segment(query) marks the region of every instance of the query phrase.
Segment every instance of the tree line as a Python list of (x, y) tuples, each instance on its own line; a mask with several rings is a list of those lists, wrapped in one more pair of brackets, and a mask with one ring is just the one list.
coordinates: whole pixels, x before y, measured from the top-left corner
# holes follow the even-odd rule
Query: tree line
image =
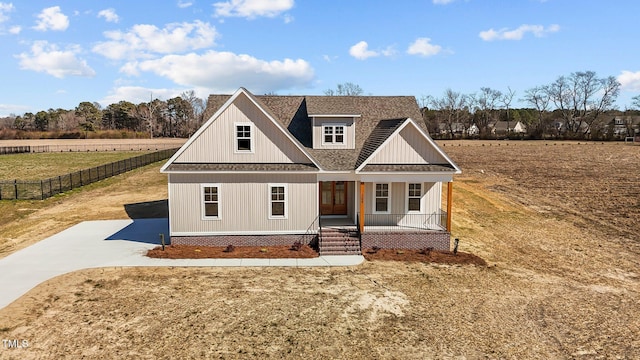
[[(620, 83), (612, 76), (600, 78), (594, 71), (581, 71), (558, 77), (553, 83), (528, 88), (519, 100), (527, 104), (527, 108), (511, 108), (516, 93), (509, 88), (504, 92), (486, 87), (481, 88), (479, 92), (466, 94), (447, 89), (441, 97), (425, 96), (420, 99), (423, 117), (433, 138), (478, 138), (517, 137), (534, 139), (551, 138), (576, 139), (610, 139), (638, 135), (640, 131), (640, 111), (636, 110), (619, 111), (615, 106), (615, 102), (620, 92)], [(640, 94), (632, 99), (632, 108), (640, 109)], [(523, 126), (515, 129), (516, 124)], [(500, 122), (502, 127), (497, 132)], [(613, 121), (617, 117), (619, 121)]]
[(35, 113), (28, 112), (19, 116), (12, 116), (2, 119), (1, 128), (24, 132), (34, 131), (41, 132), (56, 132), (68, 136), (86, 136), (90, 132), (113, 130), (129, 131), (143, 134), (149, 137), (187, 137), (194, 133), (202, 124), (206, 101), (197, 97), (193, 90), (184, 92), (179, 96), (164, 101), (157, 99), (137, 104), (126, 101), (121, 101), (102, 108), (98, 102), (82, 102), (73, 110), (57, 109), (42, 110)]
[[(508, 87), (504, 92), (484, 86), (476, 93), (464, 94), (448, 88), (441, 97), (425, 96), (419, 99), (423, 118), (433, 138), (480, 138), (517, 137), (534, 139), (549, 138), (582, 139), (608, 139), (638, 135), (640, 131), (640, 110), (616, 110), (615, 102), (620, 92), (620, 83), (612, 76), (600, 78), (594, 71), (581, 71), (558, 77), (554, 82), (527, 89), (519, 100), (529, 106), (525, 108), (512, 108), (517, 93)], [(97, 102), (82, 102), (73, 110), (53, 109), (0, 119), (0, 138), (4, 129), (25, 132), (34, 131), (68, 133), (86, 137), (89, 132), (105, 130), (120, 130), (142, 133), (149, 137), (190, 137), (202, 124), (207, 101), (197, 97), (192, 89), (165, 101), (157, 99), (137, 104), (126, 101), (121, 101), (103, 108)], [(360, 96), (364, 91), (359, 85), (348, 82), (323, 92), (328, 96)], [(632, 108), (640, 109), (640, 94), (632, 99)], [(612, 123), (614, 117), (622, 117), (622, 123)]]

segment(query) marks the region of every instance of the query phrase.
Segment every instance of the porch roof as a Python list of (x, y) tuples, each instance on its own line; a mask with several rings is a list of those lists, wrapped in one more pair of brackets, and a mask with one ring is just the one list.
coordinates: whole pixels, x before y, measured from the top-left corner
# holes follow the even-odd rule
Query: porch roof
[(365, 172), (449, 172), (454, 173), (457, 171), (451, 165), (447, 164), (370, 164), (364, 166), (364, 168), (360, 171)]

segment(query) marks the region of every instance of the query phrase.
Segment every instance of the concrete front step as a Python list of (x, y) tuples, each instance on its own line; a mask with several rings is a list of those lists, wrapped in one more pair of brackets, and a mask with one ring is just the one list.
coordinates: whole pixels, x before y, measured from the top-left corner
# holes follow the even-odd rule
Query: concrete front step
[(344, 230), (327, 228), (329, 229), (321, 229), (320, 233), (321, 241), (319, 245), (319, 251), (320, 255), (361, 255), (360, 243), (356, 231)]

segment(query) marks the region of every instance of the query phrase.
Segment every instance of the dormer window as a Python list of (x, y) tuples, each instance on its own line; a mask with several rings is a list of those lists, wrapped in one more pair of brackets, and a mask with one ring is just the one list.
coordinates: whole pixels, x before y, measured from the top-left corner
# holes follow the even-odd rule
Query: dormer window
[(253, 152), (253, 123), (235, 123), (235, 152)]
[(331, 125), (323, 125), (323, 144), (332, 144), (341, 145), (345, 144), (345, 124), (333, 124)]

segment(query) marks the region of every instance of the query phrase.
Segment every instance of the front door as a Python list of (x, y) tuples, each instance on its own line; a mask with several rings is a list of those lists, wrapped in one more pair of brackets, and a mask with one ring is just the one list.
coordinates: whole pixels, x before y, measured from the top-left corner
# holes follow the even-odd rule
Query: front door
[(347, 183), (343, 181), (325, 182), (320, 182), (320, 211), (321, 215), (347, 215)]

